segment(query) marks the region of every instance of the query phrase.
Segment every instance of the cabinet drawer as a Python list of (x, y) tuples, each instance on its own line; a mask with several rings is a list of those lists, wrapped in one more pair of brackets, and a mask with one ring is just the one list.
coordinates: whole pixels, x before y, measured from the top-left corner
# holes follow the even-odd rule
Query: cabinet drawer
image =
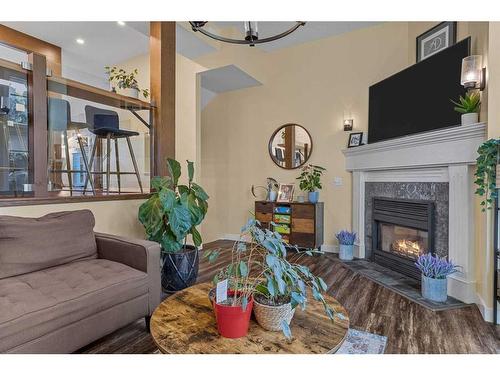
[(315, 209), (314, 205), (310, 204), (297, 204), (292, 206), (292, 217), (295, 218), (310, 219), (314, 219), (315, 215)]
[(314, 234), (315, 230), (315, 224), (314, 219), (308, 219), (296, 218), (294, 217), (292, 221), (292, 231), (295, 232)]
[(313, 234), (303, 233), (299, 233), (293, 232), (290, 239), (290, 243), (299, 247), (304, 248), (309, 248), (311, 249), (315, 247), (315, 235)]
[(255, 214), (256, 220), (260, 221), (262, 223), (268, 223), (272, 221), (273, 217), (272, 213), (268, 213), (256, 212)]
[(273, 209), (273, 203), (271, 202), (255, 202), (255, 213), (271, 213), (272, 215)]

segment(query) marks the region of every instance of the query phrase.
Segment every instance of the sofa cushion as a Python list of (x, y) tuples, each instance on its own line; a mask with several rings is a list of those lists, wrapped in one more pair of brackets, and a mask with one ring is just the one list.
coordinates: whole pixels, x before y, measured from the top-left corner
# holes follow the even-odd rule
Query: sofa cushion
[[(128, 301), (148, 293), (148, 283), (147, 274), (129, 267), (123, 264), (103, 259), (79, 260), (78, 261), (28, 274), (13, 277), (0, 280), (0, 353), (48, 333), (124, 302)], [(148, 309), (147, 302), (143, 308), (146, 316)]]
[(95, 222), (92, 212), (88, 210), (71, 211), (52, 213), (39, 218), (26, 218), (0, 215), (0, 279), (35, 271), (67, 263), (74, 260), (85, 258), (97, 258), (97, 248), (93, 229)]

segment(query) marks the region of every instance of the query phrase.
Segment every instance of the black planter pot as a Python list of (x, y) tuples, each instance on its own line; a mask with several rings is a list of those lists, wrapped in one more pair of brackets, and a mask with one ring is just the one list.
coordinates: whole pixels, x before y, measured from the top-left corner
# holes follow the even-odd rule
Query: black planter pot
[(178, 253), (168, 253), (162, 252), (162, 272), (161, 279), (162, 287), (166, 293), (173, 293), (193, 285), (196, 281), (198, 275), (199, 263), (199, 256), (197, 248), (187, 244), (182, 251)]

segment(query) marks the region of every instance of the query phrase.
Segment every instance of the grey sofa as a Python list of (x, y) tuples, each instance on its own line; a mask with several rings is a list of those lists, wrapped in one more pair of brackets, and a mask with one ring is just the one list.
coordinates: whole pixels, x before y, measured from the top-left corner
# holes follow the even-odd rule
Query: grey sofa
[(128, 239), (106, 234), (94, 233), (93, 228), (95, 223), (93, 215), (89, 210), (53, 213), (39, 218), (22, 218), (10, 216), (0, 216), (0, 353), (70, 353), (142, 317), (149, 318), (161, 299), (160, 262), (160, 247), (154, 242)]

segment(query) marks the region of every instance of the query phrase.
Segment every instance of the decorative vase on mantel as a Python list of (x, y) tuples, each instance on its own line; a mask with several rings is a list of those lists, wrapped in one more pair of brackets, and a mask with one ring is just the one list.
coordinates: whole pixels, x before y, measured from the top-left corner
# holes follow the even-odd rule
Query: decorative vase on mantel
[(479, 122), (479, 114), (476, 112), (472, 112), (474, 113), (465, 113), (461, 115), (461, 122), (463, 126), (475, 124)]

